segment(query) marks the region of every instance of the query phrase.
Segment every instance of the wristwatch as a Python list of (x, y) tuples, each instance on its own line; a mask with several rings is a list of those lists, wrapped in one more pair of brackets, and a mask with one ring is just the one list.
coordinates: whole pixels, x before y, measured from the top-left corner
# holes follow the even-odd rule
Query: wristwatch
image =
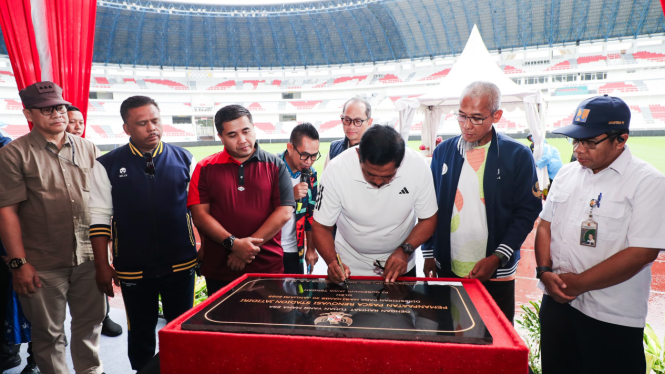
[(552, 268), (545, 266), (541, 266), (543, 267), (536, 267), (536, 278), (539, 279), (540, 279), (543, 273), (549, 272), (553, 272)]
[(23, 265), (27, 263), (27, 262), (26, 258), (15, 258), (9, 261), (9, 267), (12, 269), (17, 269), (21, 267)]
[(406, 242), (405, 242), (400, 245), (400, 246), (404, 252), (408, 255), (411, 255), (415, 250), (411, 244)]
[(222, 243), (223, 247), (229, 250), (231, 250), (232, 247), (236, 238), (232, 235), (224, 239)]

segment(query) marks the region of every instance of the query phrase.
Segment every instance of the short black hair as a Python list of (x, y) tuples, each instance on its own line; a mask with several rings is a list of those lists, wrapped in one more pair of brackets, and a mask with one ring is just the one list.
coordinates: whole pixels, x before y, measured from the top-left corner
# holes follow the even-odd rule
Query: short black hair
[(376, 125), (368, 128), (363, 135), (359, 147), (360, 162), (368, 162), (373, 165), (382, 166), (394, 161), (395, 167), (399, 167), (405, 155), (405, 142), (398, 132), (390, 126), (380, 125)]
[(313, 140), (319, 140), (319, 135), (317, 130), (310, 122), (304, 122), (294, 127), (291, 133), (290, 138), (290, 143), (295, 146), (299, 146), (301, 143), (302, 137), (305, 136)]
[(149, 105), (154, 105), (159, 111), (159, 106), (152, 98), (145, 96), (136, 95), (128, 98), (123, 101), (120, 108), (120, 114), (122, 118), (124, 123), (127, 123), (128, 113), (130, 109), (138, 108)]
[(67, 112), (72, 112), (76, 111), (77, 112), (81, 112), (80, 109), (72, 105), (66, 105)]
[(227, 105), (219, 110), (216, 114), (214, 120), (215, 126), (219, 135), (223, 135), (223, 123), (235, 120), (244, 116), (247, 116), (251, 124), (253, 124), (252, 116), (248, 109), (240, 105)]

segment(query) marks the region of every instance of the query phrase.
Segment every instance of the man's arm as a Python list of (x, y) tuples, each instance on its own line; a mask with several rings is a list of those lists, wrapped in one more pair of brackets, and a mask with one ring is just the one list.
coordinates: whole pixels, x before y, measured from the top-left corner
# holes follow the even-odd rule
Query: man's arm
[(319, 253), (328, 266), (328, 275), (331, 280), (338, 283), (343, 281), (350, 276), (350, 269), (344, 263), (344, 272), (339, 266), (337, 261), (333, 233), (333, 226), (328, 226), (320, 224), (315, 218), (312, 224), (312, 232), (315, 239), (314, 243)]
[(607, 288), (623, 282), (631, 278), (656, 259), (661, 249), (634, 247), (629, 247), (617, 253), (591, 268), (579, 274), (568, 273), (560, 275), (561, 279), (565, 282), (567, 286), (564, 290), (565, 294), (574, 297), (589, 291)]
[(284, 225), (289, 221), (293, 214), (293, 206), (289, 205), (283, 205), (277, 207), (273, 212), (252, 236), (253, 238), (262, 239), (261, 245), (274, 237), (277, 233), (281, 231)]
[[(18, 203), (0, 208), (0, 234), (9, 259), (20, 258), (25, 258), (26, 256), (22, 240), (22, 234), (18, 212)], [(19, 294), (23, 296), (32, 297), (32, 293), (36, 293), (36, 288), (41, 287), (40, 280), (36, 270), (30, 263), (26, 263), (19, 268), (12, 271), (14, 290)]]
[[(437, 212), (432, 216), (425, 219), (419, 219), (417, 224), (414, 227), (404, 242), (411, 244), (415, 248), (422, 245), (424, 242), (432, 236), (436, 228), (437, 222)], [(408, 265), (408, 260), (409, 256), (399, 247), (390, 256), (386, 262), (385, 269), (383, 273), (384, 280), (388, 282), (392, 282), (407, 271)]]
[[(227, 238), (232, 235), (210, 214), (210, 204), (197, 204), (190, 207), (195, 226), (203, 231), (207, 237), (220, 244)], [(263, 240), (259, 238), (251, 237), (246, 238), (239, 238), (235, 240), (231, 250), (234, 254), (246, 263), (250, 263), (260, 251), (259, 245)]]
[(113, 282), (118, 286), (120, 285), (115, 269), (110, 265), (108, 254), (108, 244), (111, 237), (111, 220), (113, 213), (112, 186), (105, 168), (99, 161), (95, 161), (91, 176), (91, 185), (88, 204), (90, 211), (91, 221), (89, 234), (93, 251), (97, 286), (100, 291), (111, 297), (114, 297)]
[[(319, 256), (315, 248), (315, 246), (312, 231), (310, 230), (305, 232), (306, 239), (306, 243), (305, 262), (306, 266), (311, 266), (312, 272), (315, 264), (319, 261)], [(311, 272), (307, 273), (311, 274)]]
[[(535, 254), (537, 267), (552, 267), (552, 261), (550, 252), (551, 234), (551, 222), (541, 218), (537, 228), (535, 240)], [(558, 303), (567, 303), (575, 299), (567, 295), (565, 291), (567, 287), (566, 283), (562, 280), (560, 276), (552, 272), (547, 272), (542, 274), (540, 280), (546, 288), (548, 295), (555, 299)]]

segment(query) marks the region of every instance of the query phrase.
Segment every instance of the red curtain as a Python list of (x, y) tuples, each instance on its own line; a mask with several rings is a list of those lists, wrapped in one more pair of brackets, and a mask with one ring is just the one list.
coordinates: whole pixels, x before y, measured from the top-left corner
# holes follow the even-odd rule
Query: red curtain
[(92, 60), (93, 53), (96, 13), (96, 0), (45, 0), (45, 4), (49, 34), (49, 42), (51, 53), (53, 75), (53, 81), (63, 88), (63, 98), (80, 109), (86, 122), (87, 118)]
[(32, 22), (30, 1), (4, 0), (0, 0), (0, 24), (19, 91), (27, 86), (42, 80), (39, 59)]

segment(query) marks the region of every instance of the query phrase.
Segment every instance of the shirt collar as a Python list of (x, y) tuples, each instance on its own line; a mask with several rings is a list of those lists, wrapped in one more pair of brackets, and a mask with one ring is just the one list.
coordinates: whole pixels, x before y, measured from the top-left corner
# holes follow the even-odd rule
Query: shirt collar
[[(41, 149), (46, 149), (49, 144), (53, 146), (58, 151), (58, 147), (54, 143), (48, 140), (37, 130), (33, 129), (28, 135), (33, 142)], [(69, 134), (65, 133), (65, 140), (62, 146), (67, 146), (72, 147), (71, 140)]]
[[(129, 144), (129, 148), (132, 154), (143, 158), (144, 154), (137, 146), (133, 144), (133, 143), (130, 137)], [(160, 141), (156, 148), (152, 151), (152, 155), (154, 159), (156, 157), (163, 152), (163, 143), (164, 142)]]
[[(235, 159), (227, 152), (226, 148), (225, 146), (220, 155), (219, 160), (220, 163), (230, 163), (234, 164), (241, 165), (242, 163)], [(260, 149), (258, 141), (257, 143), (256, 141), (254, 146), (255, 150), (253, 154), (243, 163), (246, 163), (252, 161), (259, 158), (259, 154), (264, 151)]]
[(302, 173), (298, 170), (297, 170), (294, 172), (293, 172), (285, 158), (285, 156), (288, 152), (288, 150), (286, 150), (281, 154), (281, 158), (290, 174), (290, 175), (292, 179), (299, 178), (301, 174)]
[(614, 170), (620, 175), (624, 174), (632, 157), (632, 155), (629, 149), (628, 145), (625, 145), (623, 151), (620, 156), (615, 159), (612, 164), (610, 164), (609, 168)]

